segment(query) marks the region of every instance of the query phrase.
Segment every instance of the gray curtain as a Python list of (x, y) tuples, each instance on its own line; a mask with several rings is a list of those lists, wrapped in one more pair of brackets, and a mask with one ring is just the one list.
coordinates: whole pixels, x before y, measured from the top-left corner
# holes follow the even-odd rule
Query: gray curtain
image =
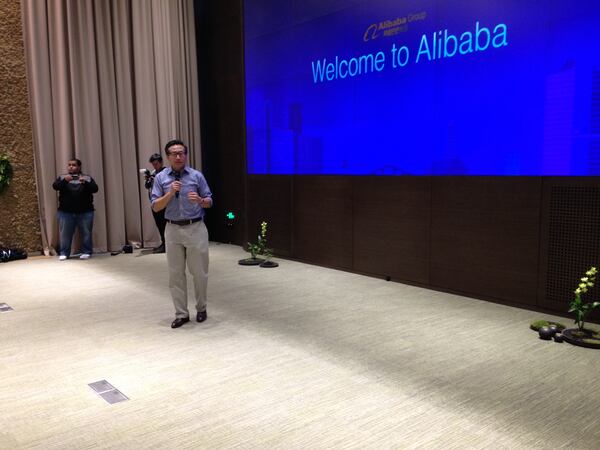
[(68, 160), (74, 156), (82, 160), (82, 171), (94, 177), (101, 190), (93, 197), (96, 210), (93, 235), (95, 251), (118, 250), (125, 243), (152, 246), (161, 241), (152, 217), (148, 198), (138, 169), (149, 167), (148, 158), (153, 153), (161, 153), (165, 143), (172, 138), (182, 139), (190, 148), (190, 164), (200, 169), (200, 128), (193, 0), (22, 0), (25, 45), (34, 137), (34, 150), (44, 253), (53, 255), (58, 244), (58, 229), (56, 221), (57, 196), (51, 185), (57, 174), (65, 173)]

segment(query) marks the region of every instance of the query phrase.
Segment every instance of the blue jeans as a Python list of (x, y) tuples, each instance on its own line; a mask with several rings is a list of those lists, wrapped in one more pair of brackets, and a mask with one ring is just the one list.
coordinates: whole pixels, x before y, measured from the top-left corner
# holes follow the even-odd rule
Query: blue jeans
[(60, 255), (69, 256), (71, 252), (71, 245), (76, 227), (79, 231), (81, 242), (81, 248), (80, 250), (82, 254), (92, 254), (92, 232), (94, 211), (79, 213), (71, 213), (58, 211), (59, 234), (60, 242)]

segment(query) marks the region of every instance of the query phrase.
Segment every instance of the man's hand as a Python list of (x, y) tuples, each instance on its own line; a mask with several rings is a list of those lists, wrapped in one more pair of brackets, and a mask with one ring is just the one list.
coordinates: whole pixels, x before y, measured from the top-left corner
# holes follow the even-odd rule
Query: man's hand
[(180, 192), (182, 185), (181, 181), (174, 181), (171, 185), (171, 191), (175, 192)]
[(188, 195), (188, 200), (192, 202), (193, 203), (195, 203), (204, 208), (206, 208), (210, 207), (211, 203), (211, 201), (210, 197), (202, 197), (196, 192), (189, 192)]
[(191, 191), (193, 192), (189, 192), (187, 197), (190, 202), (195, 203), (200, 205), (200, 203), (202, 199), (198, 194), (199, 193), (195, 192)]
[(73, 177), (69, 174), (65, 176), (64, 179), (65, 181), (69, 182), (73, 180)]

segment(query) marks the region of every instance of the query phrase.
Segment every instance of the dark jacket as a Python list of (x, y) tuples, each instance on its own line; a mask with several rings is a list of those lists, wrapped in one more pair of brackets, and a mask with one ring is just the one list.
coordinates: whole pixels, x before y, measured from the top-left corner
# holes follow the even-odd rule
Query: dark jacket
[(53, 188), (59, 192), (59, 206), (57, 210), (72, 213), (80, 213), (94, 211), (93, 202), (93, 194), (98, 192), (98, 187), (95, 181), (90, 176), (83, 174), (79, 174), (78, 177), (85, 180), (85, 182), (80, 182), (79, 179), (68, 182), (63, 178), (67, 175), (60, 175), (53, 184)]
[(151, 198), (151, 193), (153, 186), (154, 180), (156, 175), (166, 168), (166, 167), (162, 166), (159, 170), (153, 170), (150, 175), (146, 177), (144, 185), (145, 187), (148, 191), (149, 198)]

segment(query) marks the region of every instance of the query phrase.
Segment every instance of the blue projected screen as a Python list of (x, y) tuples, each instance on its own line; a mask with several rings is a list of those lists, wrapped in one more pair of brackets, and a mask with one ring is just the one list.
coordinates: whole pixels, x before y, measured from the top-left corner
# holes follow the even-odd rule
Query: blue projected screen
[(252, 174), (435, 175), (600, 175), (600, 2), (552, 0), (439, 1), (359, 0), (244, 0), (247, 171)]

